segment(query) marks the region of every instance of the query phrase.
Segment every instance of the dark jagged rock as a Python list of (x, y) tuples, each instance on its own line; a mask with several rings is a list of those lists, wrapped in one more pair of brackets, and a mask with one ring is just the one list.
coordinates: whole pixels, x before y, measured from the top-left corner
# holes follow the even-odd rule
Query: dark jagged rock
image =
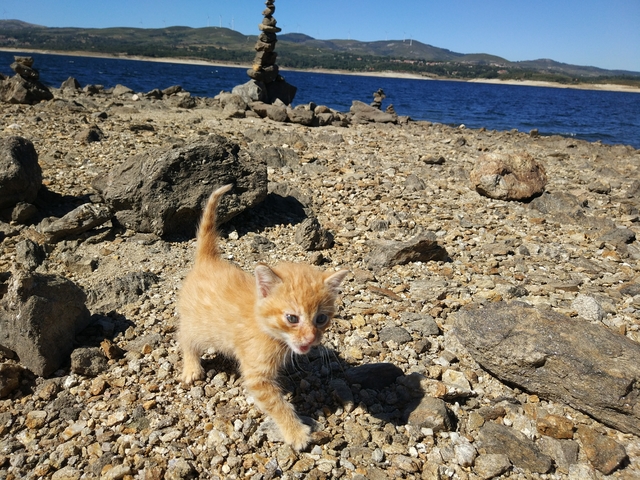
[(85, 293), (71, 281), (55, 275), (33, 274), (21, 273), (10, 278), (7, 292), (0, 301), (0, 345), (17, 354), (21, 364), (39, 376), (48, 376), (69, 359), (76, 333), (88, 325), (90, 317), (85, 304)]
[(222, 199), (218, 215), (221, 223), (227, 221), (244, 210), (262, 201), (267, 196), (267, 178), (266, 165), (253, 159), (247, 150), (241, 150), (238, 145), (220, 136), (212, 135), (205, 140), (182, 148), (156, 151), (145, 155), (133, 156), (94, 183), (94, 187), (103, 193), (105, 200), (113, 206), (118, 221), (129, 228), (145, 233), (154, 233), (161, 236), (175, 234), (192, 236), (207, 198), (216, 187), (232, 182), (236, 188)]
[(484, 308), (473, 308), (461, 311), (456, 315), (455, 334), (476, 361), (487, 370), (502, 380), (516, 385), (543, 398), (564, 403), (588, 414), (602, 422), (624, 432), (640, 435), (640, 389), (636, 379), (640, 377), (640, 345), (602, 326), (547, 310), (543, 311), (518, 302), (511, 303), (499, 302)]

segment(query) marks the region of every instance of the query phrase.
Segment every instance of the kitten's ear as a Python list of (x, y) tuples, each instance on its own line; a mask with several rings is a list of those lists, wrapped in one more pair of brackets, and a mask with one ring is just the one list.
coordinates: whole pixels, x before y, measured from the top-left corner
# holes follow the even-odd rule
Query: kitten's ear
[(324, 281), (325, 285), (335, 294), (339, 294), (339, 288), (341, 283), (349, 272), (348, 270), (341, 270), (326, 277)]
[(255, 269), (255, 274), (257, 290), (262, 299), (263, 298), (267, 297), (275, 286), (282, 282), (281, 278), (269, 267), (264, 264), (258, 264)]

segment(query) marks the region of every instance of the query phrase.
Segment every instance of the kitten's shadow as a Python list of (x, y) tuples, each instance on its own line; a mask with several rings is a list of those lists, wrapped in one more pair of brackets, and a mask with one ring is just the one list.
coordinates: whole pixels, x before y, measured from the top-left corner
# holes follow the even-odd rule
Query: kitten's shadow
[[(292, 401), (300, 415), (312, 415), (320, 408), (326, 415), (327, 410), (332, 414), (342, 411), (350, 411), (357, 407), (364, 409), (372, 416), (383, 422), (398, 426), (407, 424), (410, 416), (419, 407), (427, 392), (413, 382), (405, 382), (406, 377), (400, 368), (393, 364), (384, 362), (371, 364), (351, 365), (334, 350), (323, 347), (314, 350), (305, 357), (296, 357), (283, 374), (281, 382), (285, 391), (293, 395)], [(412, 388), (405, 387), (407, 383), (412, 383)]]
[(266, 199), (256, 206), (246, 210), (228, 222), (227, 226), (235, 229), (240, 235), (244, 235), (250, 232), (257, 232), (273, 226), (287, 224), (296, 225), (312, 214), (311, 209), (294, 196), (294, 192), (272, 192), (267, 195)]

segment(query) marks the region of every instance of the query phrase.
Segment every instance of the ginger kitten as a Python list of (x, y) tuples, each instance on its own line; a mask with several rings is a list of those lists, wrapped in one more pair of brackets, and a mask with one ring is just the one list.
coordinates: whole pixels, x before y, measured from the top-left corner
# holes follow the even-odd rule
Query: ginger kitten
[(198, 232), (194, 267), (185, 280), (180, 293), (179, 304), (180, 323), (178, 338), (183, 354), (182, 380), (186, 385), (205, 377), (205, 373), (201, 363), (201, 354), (210, 348), (238, 360), (245, 386), (260, 408), (274, 419), (287, 443), (297, 450), (303, 449), (310, 441), (310, 428), (301, 422), (291, 404), (286, 401), (279, 387), (277, 379), (280, 369), (291, 354), (307, 354), (313, 345), (318, 345), (335, 312), (335, 300), (339, 292), (339, 286), (348, 272), (344, 270), (336, 272), (323, 272), (311, 266), (300, 264), (284, 263), (272, 268), (263, 264), (257, 265), (253, 276), (221, 258), (218, 246), (218, 234), (216, 228), (216, 210), (221, 196), (231, 189), (233, 185), (226, 185), (213, 192), (206, 205)]

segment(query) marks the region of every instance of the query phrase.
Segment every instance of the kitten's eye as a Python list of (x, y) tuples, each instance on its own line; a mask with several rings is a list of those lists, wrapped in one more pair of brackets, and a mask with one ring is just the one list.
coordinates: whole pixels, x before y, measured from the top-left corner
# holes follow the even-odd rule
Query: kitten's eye
[(286, 314), (285, 317), (287, 321), (291, 324), (295, 324), (299, 323), (299, 317), (296, 315), (290, 314)]
[(318, 326), (322, 326), (326, 324), (328, 322), (329, 318), (326, 314), (320, 314), (315, 317), (315, 324)]

